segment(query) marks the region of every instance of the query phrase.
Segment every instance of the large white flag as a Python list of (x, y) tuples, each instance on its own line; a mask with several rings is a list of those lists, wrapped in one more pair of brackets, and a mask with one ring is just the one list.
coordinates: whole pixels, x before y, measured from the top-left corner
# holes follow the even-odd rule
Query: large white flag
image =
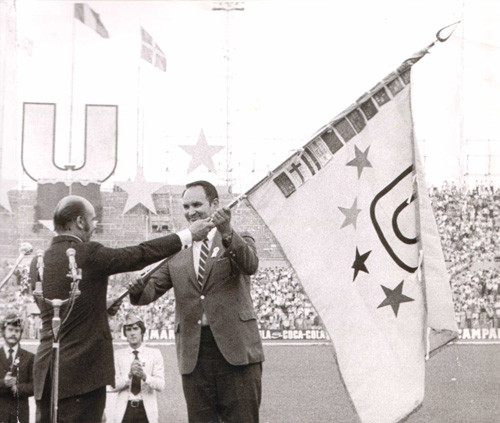
[(306, 145), (248, 193), (248, 200), (278, 240), (324, 323), (332, 340), (342, 378), (362, 423), (380, 423), (399, 422), (423, 402), (428, 327), (445, 336), (441, 338), (441, 345), (456, 337), (457, 329), (454, 317), (449, 280), (414, 138), (410, 101), (410, 84), (411, 66), (425, 54), (427, 49), (415, 55), (317, 133)]

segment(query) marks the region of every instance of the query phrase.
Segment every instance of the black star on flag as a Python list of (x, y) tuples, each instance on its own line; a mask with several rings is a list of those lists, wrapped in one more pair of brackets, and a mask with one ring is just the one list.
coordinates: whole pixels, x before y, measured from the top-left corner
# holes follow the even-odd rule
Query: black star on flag
[[(424, 48), (346, 109), (318, 130), (300, 152), (293, 154), (266, 178), (248, 192), (246, 199), (272, 233), (295, 270), (329, 333), (336, 350), (340, 373), (360, 421), (366, 423), (397, 422), (409, 416), (424, 400), (425, 377), (425, 351), (434, 350), (458, 336), (446, 267), (429, 196), (412, 125), (410, 82), (410, 67), (429, 50)], [(292, 231), (289, 222), (310, 222), (306, 230)], [(416, 188), (420, 201), (407, 201)], [(431, 343), (426, 341), (427, 327), (434, 329), (429, 335)], [(432, 266), (421, 266), (423, 255)], [(339, 251), (336, 260), (332, 263), (332, 251)], [(322, 226), (309, 221), (312, 215)], [(408, 302), (400, 312), (401, 304)]]
[(361, 255), (360, 254), (358, 249), (356, 246), (356, 257), (354, 262), (351, 268), (355, 269), (354, 274), (353, 281), (355, 280), (357, 276), (359, 271), (362, 271), (366, 273), (370, 273), (369, 272), (365, 264), (365, 262), (370, 254), (371, 250)]
[(384, 307), (390, 305), (394, 311), (396, 318), (398, 313), (400, 304), (406, 302), (410, 302), (415, 300), (402, 294), (403, 286), (404, 281), (400, 281), (402, 282), (393, 290), (382, 285), (381, 286), (385, 293), (386, 297), (382, 303), (376, 308)]

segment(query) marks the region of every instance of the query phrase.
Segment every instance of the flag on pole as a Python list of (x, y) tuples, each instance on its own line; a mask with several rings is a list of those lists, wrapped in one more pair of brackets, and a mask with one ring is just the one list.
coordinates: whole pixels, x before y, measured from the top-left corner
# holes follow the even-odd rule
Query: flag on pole
[(157, 43), (156, 43), (151, 35), (141, 27), (141, 58), (145, 60), (164, 72), (166, 72), (166, 66), (167, 64), (165, 55)]
[(441, 335), (438, 347), (457, 337), (449, 279), (414, 137), (410, 101), (411, 66), (428, 52), (424, 49), (411, 58), (319, 131), (303, 148), (247, 193), (247, 199), (278, 240), (320, 316), (332, 340), (342, 378), (362, 423), (393, 423), (405, 418), (422, 403), (424, 395), (425, 360), (428, 350), (427, 328)]
[(101, 37), (105, 38), (109, 38), (109, 34), (107, 30), (104, 26), (100, 19), (99, 14), (95, 12), (92, 8), (86, 4), (82, 3), (76, 3), (74, 6), (74, 17), (97, 32)]

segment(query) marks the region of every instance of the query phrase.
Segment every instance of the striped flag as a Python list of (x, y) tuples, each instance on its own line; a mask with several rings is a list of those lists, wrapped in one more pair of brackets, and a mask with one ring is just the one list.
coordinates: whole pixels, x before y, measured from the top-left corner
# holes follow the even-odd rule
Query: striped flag
[(92, 8), (86, 4), (82, 3), (76, 3), (74, 6), (74, 17), (97, 32), (101, 37), (105, 38), (109, 38), (109, 34), (107, 30), (104, 26), (100, 19), (99, 14), (95, 12)]
[(247, 193), (248, 201), (264, 221), (279, 242), (318, 312), (332, 340), (341, 376), (362, 423), (395, 423), (405, 418), (423, 402), (425, 381), (425, 358), (432, 349), (442, 346), (457, 336), (449, 279), (414, 137), (410, 101), (411, 66), (427, 53), (424, 48), (319, 131), (306, 145)]
[(151, 35), (141, 27), (141, 58), (145, 60), (164, 72), (166, 72), (166, 66), (167, 64), (165, 55), (157, 43), (156, 43)]

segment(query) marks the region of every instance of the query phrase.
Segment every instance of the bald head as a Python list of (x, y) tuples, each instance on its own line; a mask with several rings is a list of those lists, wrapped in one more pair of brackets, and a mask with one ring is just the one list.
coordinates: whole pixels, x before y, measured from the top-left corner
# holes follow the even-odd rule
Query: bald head
[(82, 235), (74, 232), (84, 231), (82, 232), (93, 232), (94, 227), (93, 220), (95, 220), (95, 210), (91, 203), (86, 199), (82, 197), (74, 195), (63, 197), (56, 207), (53, 218), (55, 231), (58, 233), (73, 233), (78, 236)]

